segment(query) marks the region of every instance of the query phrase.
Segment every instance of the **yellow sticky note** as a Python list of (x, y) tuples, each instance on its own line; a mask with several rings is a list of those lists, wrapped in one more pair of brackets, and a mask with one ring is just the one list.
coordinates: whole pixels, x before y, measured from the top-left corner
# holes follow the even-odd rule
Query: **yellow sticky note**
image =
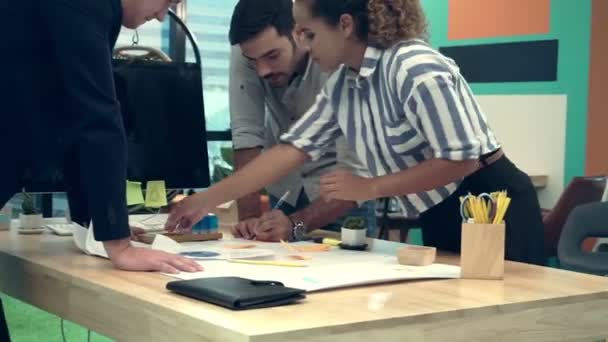
[(126, 184), (126, 189), (127, 205), (133, 205), (142, 204), (144, 203), (144, 199), (141, 186), (141, 182), (135, 182), (127, 181)]
[(153, 208), (159, 208), (167, 205), (166, 189), (164, 181), (148, 181), (146, 187), (146, 193), (145, 206)]

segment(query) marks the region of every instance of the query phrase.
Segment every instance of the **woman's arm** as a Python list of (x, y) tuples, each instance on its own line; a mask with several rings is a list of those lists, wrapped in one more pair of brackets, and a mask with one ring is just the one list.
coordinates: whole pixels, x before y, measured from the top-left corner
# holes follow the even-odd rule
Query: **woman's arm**
[(418, 193), (432, 190), (453, 182), (461, 180), (477, 170), (479, 166), (479, 160), (454, 161), (443, 159), (430, 159), (409, 169), (400, 171), (396, 173), (374, 178), (372, 184), (374, 191), (378, 198), (385, 197), (399, 196), (406, 194)]
[(430, 159), (411, 168), (388, 175), (370, 178), (356, 176), (347, 171), (336, 171), (323, 176), (321, 180), (321, 195), (328, 199), (336, 199), (358, 201), (387, 197), (400, 196), (432, 190), (463, 178), (477, 170), (479, 164), (478, 160), (454, 161), (443, 159)]
[(309, 155), (301, 150), (289, 144), (279, 144), (259, 156), (229, 177), (205, 191), (189, 197), (179, 203), (172, 212), (165, 227), (171, 231), (178, 229), (188, 229), (218, 205), (261, 189), (285, 176), (290, 172), (300, 166), (308, 160)]

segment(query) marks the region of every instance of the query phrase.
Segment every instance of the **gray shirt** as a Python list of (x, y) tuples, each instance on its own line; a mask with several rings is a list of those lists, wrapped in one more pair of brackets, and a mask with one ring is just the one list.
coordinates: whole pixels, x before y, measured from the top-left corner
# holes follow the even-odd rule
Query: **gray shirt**
[[(239, 46), (233, 46), (231, 50), (229, 91), (232, 135), (234, 148), (239, 149), (259, 147), (268, 148), (280, 143), (280, 136), (288, 131), (291, 126), (314, 104), (317, 96), (326, 82), (328, 75), (323, 73), (318, 66), (309, 59), (306, 71), (302, 74), (296, 76), (286, 87), (272, 87), (269, 83), (258, 76), (253, 63), (243, 56)], [(367, 175), (366, 171), (355, 155), (347, 146), (344, 138), (339, 138), (336, 142), (325, 147), (320, 153), (320, 157), (314, 161), (308, 161), (303, 166), (277, 182), (267, 187), (267, 192), (276, 197), (280, 197), (289, 190), (290, 194), (286, 202), (292, 205), (296, 204), (299, 193), (302, 187), (310, 200), (317, 198), (319, 193), (319, 176), (337, 168), (349, 170), (360, 175)]]

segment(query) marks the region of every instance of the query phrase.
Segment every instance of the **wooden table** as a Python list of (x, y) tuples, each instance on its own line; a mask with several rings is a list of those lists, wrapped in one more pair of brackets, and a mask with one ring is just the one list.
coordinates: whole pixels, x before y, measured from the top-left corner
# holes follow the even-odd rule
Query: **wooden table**
[[(416, 281), (325, 292), (310, 295), (302, 304), (266, 309), (235, 312), (172, 294), (163, 289), (170, 278), (154, 273), (133, 273), (114, 270), (107, 260), (86, 256), (77, 251), (70, 238), (49, 235), (25, 236), (10, 232), (0, 232), (0, 264), (3, 274), (0, 278), (0, 290), (14, 297), (121, 341), (399, 341), (434, 341), (515, 340), (520, 341), (575, 340), (594, 341), (608, 337), (608, 279), (558, 270), (507, 262), (505, 281), (485, 281), (456, 279)], [(390, 298), (380, 310), (369, 307), (370, 297), (378, 293), (390, 294)], [(459, 261), (453, 256), (440, 256), (439, 261), (453, 263)]]

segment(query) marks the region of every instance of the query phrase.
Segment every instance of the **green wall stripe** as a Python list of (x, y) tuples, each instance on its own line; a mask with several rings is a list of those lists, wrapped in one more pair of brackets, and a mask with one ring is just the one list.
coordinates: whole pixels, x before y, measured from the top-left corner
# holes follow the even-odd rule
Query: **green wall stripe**
[(452, 41), (448, 40), (448, 0), (421, 0), (430, 25), (431, 43), (434, 47), (505, 42), (538, 40), (543, 39), (559, 39), (558, 82), (502, 83), (474, 84), (470, 85), (475, 93), (481, 95), (534, 94), (565, 94), (568, 98), (565, 157), (565, 175), (564, 184), (568, 183), (573, 176), (584, 175), (589, 78), (590, 41), (591, 23), (591, 0), (551, 0), (551, 29), (549, 34), (460, 40)]

